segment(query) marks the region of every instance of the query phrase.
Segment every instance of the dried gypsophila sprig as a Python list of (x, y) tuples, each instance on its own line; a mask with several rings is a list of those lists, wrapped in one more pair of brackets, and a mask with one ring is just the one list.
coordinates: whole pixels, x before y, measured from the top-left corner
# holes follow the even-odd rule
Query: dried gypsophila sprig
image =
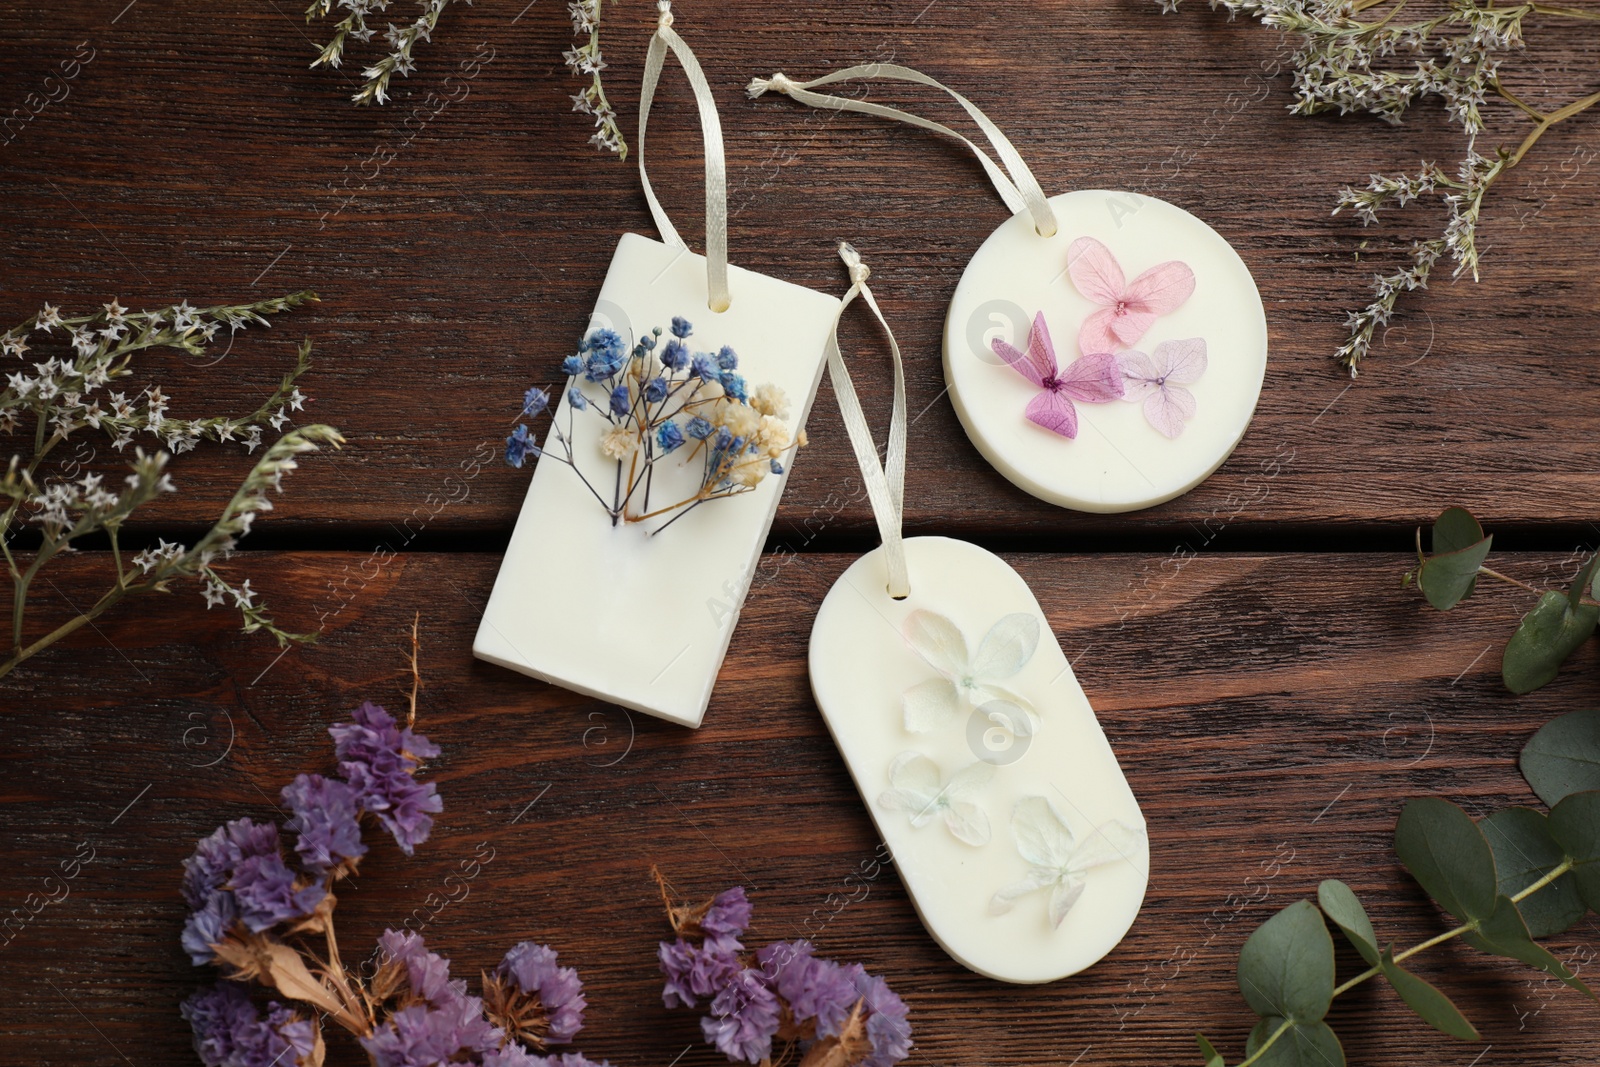
[[(72, 351), (8, 375), (0, 399), (0, 434), (18, 433), (26, 419), (32, 419), (32, 454), (13, 454), (0, 479), (0, 548), (12, 586), (11, 655), (0, 664), (0, 677), (134, 592), (167, 590), (176, 578), (200, 577), (209, 605), (232, 600), (243, 616), (245, 631), (267, 630), (282, 642), (307, 637), (280, 630), (265, 613), (248, 581), (234, 587), (213, 567), (249, 529), (257, 513), (271, 507), (264, 490), (281, 488), (282, 475), (295, 467), (293, 456), (323, 443), (338, 444), (342, 439), (328, 427), (313, 426), (289, 435), (268, 449), (213, 527), (194, 548), (163, 542), (124, 563), (120, 542), (121, 527), (137, 508), (174, 488), (165, 470), (171, 453), (190, 450), (201, 440), (236, 441), (252, 452), (261, 445), (265, 427), (280, 429), (307, 400), (295, 384), (310, 362), (310, 343), (301, 344), (296, 364), (265, 402), (249, 415), (182, 420), (166, 417), (170, 399), (155, 385), (129, 397), (105, 387), (130, 373), (129, 365), (137, 352), (163, 346), (199, 356), (225, 324), (235, 331), (317, 298), (308, 291), (246, 304), (197, 309), (185, 302), (154, 312), (130, 312), (114, 299), (95, 315), (65, 316), (50, 303), (31, 319), (0, 336), (0, 352), (22, 359), (61, 328)], [(108, 538), (117, 575), (111, 589), (90, 608), (40, 639), (26, 643), (24, 625), (29, 588), (44, 566), (79, 538), (99, 533)], [(139, 447), (123, 489), (103, 474), (83, 471), (82, 439), (70, 473), (43, 467), (56, 449), (85, 430), (97, 431), (119, 452), (147, 431), (167, 448), (148, 455)], [(14, 548), (11, 537), (24, 523), (38, 530), (40, 543), (30, 557)], [(106, 408), (95, 394), (106, 388)]]
[[(431, 42), (431, 36), (450, 0), (418, 0), (422, 12), (414, 21), (402, 27), (390, 22), (383, 36), (390, 52), (361, 72), (365, 82), (350, 98), (358, 105), (387, 103), (390, 80), (397, 73), (406, 78), (416, 69), (412, 52), (418, 41)], [(313, 68), (324, 65), (337, 69), (341, 66), (348, 39), (369, 42), (376, 31), (367, 23), (368, 15), (387, 9), (390, 0), (337, 0), (337, 7), (349, 11), (348, 15), (334, 25), (334, 35), (309, 66)], [(313, 0), (306, 12), (306, 22), (331, 17), (336, 0)], [(473, 0), (464, 0), (469, 6)]]
[[(1451, 0), (1445, 11), (1413, 22), (1398, 20), (1407, 0), (1209, 0), (1213, 9), (1225, 9), (1231, 18), (1243, 14), (1299, 39), (1292, 61), (1296, 98), (1289, 111), (1303, 115), (1360, 112), (1397, 124), (1413, 103), (1433, 95), (1442, 100), (1449, 120), (1460, 126), (1468, 143), (1454, 179), (1436, 165), (1424, 162), (1416, 176), (1373, 176), (1364, 189), (1343, 189), (1333, 214), (1350, 207), (1367, 226), (1376, 222), (1379, 209), (1404, 206), (1422, 197), (1441, 197), (1449, 214), (1442, 237), (1413, 244), (1411, 267), (1373, 278), (1374, 301), (1347, 316), (1348, 338), (1334, 356), (1355, 377), (1378, 328), (1387, 324), (1402, 293), (1426, 287), (1435, 263), (1447, 254), (1455, 261), (1454, 277), (1469, 273), (1478, 280), (1480, 253), (1475, 240), (1483, 199), (1490, 186), (1519, 162), (1547, 129), (1600, 103), (1600, 92), (1547, 113), (1533, 107), (1503, 85), (1499, 72), (1506, 54), (1524, 49), (1523, 20), (1531, 15), (1596, 20), (1600, 13), (1531, 2), (1497, 8), (1490, 0)], [(1491, 97), (1499, 97), (1536, 123), (1517, 148), (1484, 155), (1477, 151), (1476, 139), (1486, 128), (1482, 109)], [(1363, 21), (1360, 13), (1387, 4), (1383, 17)], [(1164, 11), (1175, 11), (1179, 0), (1156, 0)]]
[(614, 111), (605, 94), (601, 73), (606, 67), (601, 48), (601, 29), (603, 0), (576, 0), (567, 4), (575, 35), (588, 35), (587, 43), (569, 49), (563, 53), (563, 59), (575, 75), (590, 77), (590, 83), (583, 91), (572, 96), (574, 111), (592, 117), (596, 129), (589, 140), (592, 145), (626, 159), (628, 150)]

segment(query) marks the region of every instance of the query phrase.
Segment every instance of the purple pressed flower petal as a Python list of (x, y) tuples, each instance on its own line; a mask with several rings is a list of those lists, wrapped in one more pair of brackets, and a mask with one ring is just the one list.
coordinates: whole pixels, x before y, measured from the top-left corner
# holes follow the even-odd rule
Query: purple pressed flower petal
[(362, 842), (359, 822), (360, 802), (354, 790), (343, 782), (314, 774), (301, 774), (281, 791), (282, 799), (292, 814), (290, 826), (299, 833), (295, 849), (307, 869), (318, 872), (324, 871), (344, 861), (359, 859), (368, 850)]
[(286, 866), (279, 854), (247, 857), (235, 868), (230, 885), (239, 908), (240, 918), (250, 931), (260, 933), (280, 923), (309, 916), (326, 896), (326, 889), (320, 883), (297, 888), (295, 873)]
[(247, 818), (230, 821), (199, 842), (193, 855), (185, 860), (182, 890), (185, 900), (192, 909), (205, 907), (213, 892), (227, 883), (238, 863), (249, 856), (275, 854), (279, 851), (278, 828), (274, 823), (258, 824)]
[(730, 1059), (755, 1064), (770, 1056), (773, 1038), (777, 1032), (780, 1020), (780, 1006), (776, 995), (756, 969), (745, 969), (717, 994), (711, 1005), (711, 1014), (701, 1020), (705, 1039)]

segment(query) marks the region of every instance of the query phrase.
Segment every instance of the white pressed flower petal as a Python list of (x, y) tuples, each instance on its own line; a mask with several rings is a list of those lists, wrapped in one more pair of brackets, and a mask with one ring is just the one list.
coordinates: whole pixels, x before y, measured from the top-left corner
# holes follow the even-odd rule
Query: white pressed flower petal
[(1059, 927), (1071, 909), (1082, 895), (1086, 884), (1081, 879), (1069, 878), (1057, 883), (1052, 891), (1049, 909), (1049, 916), (1052, 927)]
[(1040, 640), (1040, 629), (1036, 615), (1031, 613), (1019, 612), (1006, 615), (996, 622), (985, 636), (971, 664), (970, 672), (977, 680), (998, 679), (1014, 676), (1032, 657)]
[(889, 777), (891, 786), (899, 790), (912, 790), (928, 796), (935, 796), (940, 791), (940, 776), (938, 768), (930, 759), (914, 751), (906, 751), (895, 757), (890, 766)]
[(906, 690), (902, 697), (902, 702), (905, 728), (914, 733), (924, 733), (946, 727), (958, 718), (961, 710), (960, 696), (953, 682), (942, 676), (929, 679)]
[(1018, 851), (1024, 860), (1035, 866), (1059, 870), (1069, 866), (1076, 850), (1076, 841), (1074, 836), (1046, 797), (1032, 796), (1017, 802), (1013, 812), (1012, 827)]
[(968, 651), (966, 642), (960, 631), (948, 618), (928, 610), (915, 610), (909, 614), (903, 624), (902, 631), (907, 643), (935, 669), (953, 676), (965, 675), (968, 670)]
[(991, 836), (989, 820), (983, 810), (975, 804), (965, 801), (952, 801), (944, 809), (946, 823), (952, 834), (969, 845), (980, 846), (987, 844)]
[(1059, 877), (1056, 872), (1034, 866), (1023, 879), (1002, 888), (992, 896), (989, 906), (990, 915), (999, 915), (1009, 912), (1018, 898), (1055, 884)]
[(1086, 835), (1072, 857), (1071, 868), (1076, 871), (1084, 871), (1109, 863), (1123, 861), (1135, 863), (1141, 848), (1141, 840), (1145, 834), (1144, 829), (1131, 827), (1117, 820), (1112, 820), (1102, 824)]
[(943, 790), (944, 795), (953, 800), (974, 793), (993, 778), (996, 767), (990, 763), (978, 761), (953, 774)]

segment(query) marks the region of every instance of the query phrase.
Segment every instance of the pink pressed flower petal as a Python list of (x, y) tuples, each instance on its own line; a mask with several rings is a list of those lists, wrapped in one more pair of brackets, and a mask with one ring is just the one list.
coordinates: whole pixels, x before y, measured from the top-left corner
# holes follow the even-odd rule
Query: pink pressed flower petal
[(1028, 357), (1035, 370), (1039, 372), (1042, 378), (1056, 376), (1058, 366), (1057, 359), (1043, 312), (1036, 313), (1030, 333)]
[(1000, 338), (996, 338), (991, 342), (993, 351), (1011, 367), (1035, 386), (1042, 385), (1042, 377), (1034, 368), (1028, 359), (1027, 354)]
[(1159, 387), (1160, 375), (1150, 356), (1135, 350), (1131, 350), (1117, 355), (1117, 361), (1124, 378), (1124, 389), (1123, 400), (1134, 401), (1143, 400)]
[(1123, 375), (1115, 356), (1103, 353), (1083, 356), (1067, 367), (1058, 378), (1062, 391), (1073, 400), (1089, 403), (1104, 403), (1120, 398), (1124, 395)]
[(1082, 295), (1096, 304), (1113, 305), (1124, 298), (1125, 276), (1115, 257), (1105, 245), (1092, 237), (1081, 237), (1073, 242), (1068, 249), (1068, 269), (1074, 285)]
[(1128, 347), (1138, 342), (1154, 323), (1157, 316), (1152, 312), (1135, 310), (1130, 307), (1121, 314), (1114, 314), (1107, 327), (1118, 341), (1117, 347)]
[(1196, 381), (1203, 373), (1207, 366), (1206, 343), (1201, 337), (1161, 342), (1154, 350), (1155, 362), (1168, 382), (1187, 384)]
[(1194, 415), (1197, 409), (1196, 401), (1192, 393), (1181, 386), (1169, 384), (1160, 388), (1144, 401), (1144, 412), (1149, 423), (1166, 437), (1175, 439), (1183, 431), (1186, 420)]
[(1142, 273), (1127, 287), (1124, 298), (1130, 306), (1156, 314), (1169, 313), (1186, 301), (1194, 290), (1195, 282), (1192, 270), (1180, 261), (1173, 260), (1162, 263)]
[(1118, 319), (1115, 308), (1103, 308), (1090, 314), (1084, 321), (1079, 331), (1078, 338), (1079, 355), (1114, 352), (1118, 348), (1126, 347), (1111, 330), (1111, 325)]
[(1037, 395), (1028, 403), (1025, 414), (1027, 419), (1051, 431), (1069, 439), (1075, 438), (1077, 430), (1077, 415), (1071, 400), (1063, 393), (1046, 390)]

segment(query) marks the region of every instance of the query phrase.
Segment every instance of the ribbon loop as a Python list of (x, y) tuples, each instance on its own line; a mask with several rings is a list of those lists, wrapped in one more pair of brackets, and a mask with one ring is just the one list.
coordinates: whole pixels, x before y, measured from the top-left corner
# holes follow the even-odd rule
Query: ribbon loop
[[(753, 99), (773, 90), (808, 106), (861, 113), (893, 119), (957, 139), (976, 155), (1002, 199), (1014, 214), (1028, 211), (1040, 236), (1053, 237), (1059, 228), (1052, 209), (1034, 175), (1008, 138), (978, 107), (961, 94), (913, 68), (892, 64), (863, 64), (798, 84), (780, 72), (767, 79), (754, 78), (746, 90)], [(921, 84), (941, 90), (957, 100), (986, 136), (1006, 169), (999, 167), (980, 146), (945, 125), (899, 109), (855, 99), (811, 92), (816, 87), (859, 78), (894, 80)]]
[(731, 303), (727, 266), (727, 235), (728, 221), (725, 159), (722, 132), (714, 98), (703, 71), (691, 49), (672, 28), (674, 20), (669, 0), (658, 0), (659, 21), (647, 53), (641, 92), (637, 144), (638, 166), (647, 204), (665, 244), (687, 247), (663, 209), (653, 189), (646, 169), (645, 152), (647, 120), (668, 49), (677, 57), (692, 88), (699, 113), (704, 144), (706, 183), (706, 252), (709, 305), (714, 312), (725, 311)]
[[(909, 594), (910, 586), (902, 534), (907, 443), (907, 413), (904, 369), (899, 346), (867, 282), (871, 272), (850, 243), (841, 241), (839, 253), (848, 270), (852, 285), (844, 297), (834, 323), (827, 355), (829, 372), (846, 430), (859, 465), (880, 536), (888, 570), (888, 595), (900, 600)], [(881, 462), (874, 439), (838, 344), (838, 325), (844, 313), (857, 296), (861, 296), (880, 324), (889, 342), (894, 372), (894, 391), (886, 463)]]

